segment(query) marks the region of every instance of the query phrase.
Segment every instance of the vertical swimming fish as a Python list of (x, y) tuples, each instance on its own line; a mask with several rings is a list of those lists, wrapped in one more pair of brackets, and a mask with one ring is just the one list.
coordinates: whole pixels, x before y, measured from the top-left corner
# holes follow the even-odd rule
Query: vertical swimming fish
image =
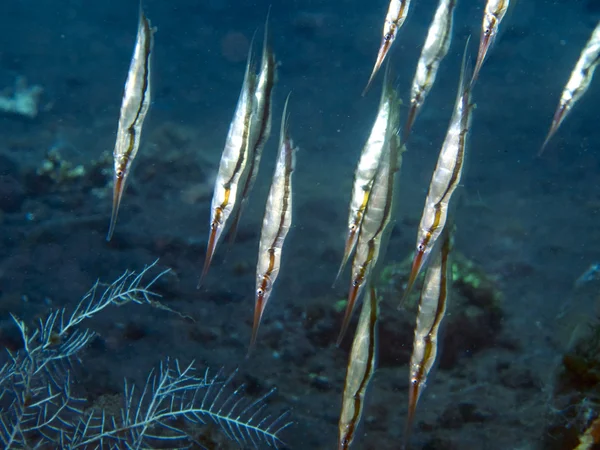
[(453, 19), (454, 10), (456, 5), (456, 0), (440, 0), (432, 22), (418, 62), (412, 85), (411, 92), (410, 108), (403, 135), (403, 142), (407, 141), (415, 119), (421, 108), (435, 81), (440, 64), (447, 54), (450, 47), (452, 37)]
[(408, 14), (410, 4), (410, 0), (390, 0), (388, 9), (383, 28), (383, 35), (375, 64), (367, 84), (362, 94), (364, 96), (368, 90), (371, 84), (384, 61), (396, 37), (399, 30), (403, 25)]
[(399, 98), (390, 81), (389, 70), (386, 70), (382, 94), (376, 119), (367, 142), (363, 149), (355, 172), (348, 219), (348, 228), (343, 258), (336, 277), (336, 282), (341, 274), (356, 244), (367, 204), (377, 169), (379, 165), (384, 148), (392, 133), (396, 133), (399, 116)]
[(377, 172), (360, 231), (353, 262), (351, 281), (348, 296), (348, 300), (337, 344), (339, 346), (347, 330), (356, 303), (365, 287), (369, 282), (373, 282), (372, 277), (381, 252), (385, 247), (391, 228), (390, 224), (393, 213), (396, 176), (401, 164), (401, 151), (399, 147), (399, 136), (394, 132), (387, 141), (386, 148)]
[(551, 127), (538, 155), (541, 155), (550, 140), (556, 132), (563, 121), (575, 104), (584, 94), (587, 90), (591, 82), (595, 70), (600, 60), (600, 20), (590, 38), (583, 49), (568, 82), (563, 91), (551, 125)]
[(420, 300), (416, 322), (412, 356), (410, 362), (408, 411), (404, 441), (406, 446), (410, 436), (416, 408), (420, 395), (425, 387), (428, 375), (435, 362), (437, 354), (439, 328), (445, 314), (448, 296), (449, 256), (452, 246), (451, 230), (446, 229), (443, 236), (443, 242), (441, 248), (436, 250), (430, 265), (427, 270)]
[(120, 205), (125, 187), (126, 181), (139, 148), (143, 123), (149, 108), (151, 100), (151, 55), (153, 48), (153, 35), (157, 29), (151, 27), (151, 23), (146, 17), (140, 3), (139, 14), (139, 20), (135, 47), (125, 86), (118, 125), (117, 136), (113, 153), (114, 159), (113, 194), (113, 202), (111, 220), (107, 237), (107, 242), (111, 239), (115, 228)]
[(370, 380), (375, 372), (377, 347), (377, 337), (378, 303), (375, 288), (371, 286), (369, 296), (363, 303), (349, 359), (343, 395), (341, 413), (339, 421), (339, 429), (338, 450), (348, 450), (356, 434), (357, 428), (361, 418), (364, 405), (364, 398)]
[(410, 293), (418, 275), (425, 265), (443, 230), (446, 225), (449, 205), (454, 192), (461, 181), (471, 121), (472, 111), (474, 105), (471, 101), (471, 91), (472, 85), (467, 78), (467, 48), (465, 47), (461, 71), (458, 93), (451, 121), (436, 164), (430, 184), (418, 230), (416, 249), (408, 282), (401, 301), (401, 305)]
[(273, 88), (276, 81), (276, 62), (275, 57), (268, 43), (269, 34), (268, 29), (268, 16), (265, 27), (261, 67), (257, 83), (255, 95), (255, 113), (251, 126), (252, 130), (252, 139), (246, 176), (241, 194), (241, 199), (229, 232), (231, 241), (234, 240), (241, 215), (257, 177), (263, 149), (270, 136), (272, 121), (272, 100)]
[(217, 175), (211, 206), (211, 224), (204, 266), (198, 286), (199, 288), (208, 270), (217, 245), (228, 219), (232, 212), (238, 198), (239, 183), (243, 178), (248, 160), (251, 142), (251, 123), (253, 118), (255, 97), (256, 77), (251, 44), (249, 52), (243, 84), (233, 118), (231, 122)]
[(268, 196), (259, 245), (256, 279), (255, 308), (252, 334), (250, 346), (250, 352), (255, 345), (259, 326), (265, 309), (280, 269), (282, 249), (292, 221), (292, 175), (295, 168), (295, 153), (297, 149), (288, 135), (288, 122), (287, 109), (289, 98), (288, 94), (283, 112), (280, 136), (279, 151), (272, 183)]
[[(484, 11), (478, 55), (472, 78), (473, 83), (478, 77), (481, 68), (486, 58), (488, 52), (497, 37), (500, 25), (506, 14), (511, 4), (511, 0), (488, 0)], [(512, 0), (513, 5), (516, 0)]]

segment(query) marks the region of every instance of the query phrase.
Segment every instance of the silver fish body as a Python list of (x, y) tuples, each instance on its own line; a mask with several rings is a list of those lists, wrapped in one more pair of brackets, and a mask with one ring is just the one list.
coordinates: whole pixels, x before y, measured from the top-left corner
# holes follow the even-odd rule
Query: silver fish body
[(446, 229), (443, 238), (443, 244), (435, 253), (425, 275), (425, 279), (421, 293), (415, 328), (413, 347), (409, 368), (409, 396), (407, 422), (405, 436), (405, 444), (407, 444), (419, 398), (424, 388), (429, 374), (436, 360), (438, 347), (438, 334), (441, 323), (445, 315), (448, 298), (449, 280), (449, 256), (452, 246), (451, 230)]
[(217, 245), (228, 220), (239, 197), (240, 183), (243, 179), (248, 162), (251, 143), (251, 124), (255, 110), (255, 100), (256, 78), (251, 50), (250, 50), (243, 84), (232, 121), (230, 125), (224, 149), (222, 154), (215, 184), (211, 206), (210, 230), (205, 261), (199, 286), (208, 270)]
[(258, 78), (254, 98), (255, 109), (251, 126), (251, 145), (249, 153), (249, 160), (247, 166), (247, 173), (244, 178), (243, 185), (240, 196), (240, 202), (230, 229), (230, 236), (232, 241), (235, 237), (240, 218), (256, 180), (264, 147), (270, 136), (272, 123), (272, 102), (273, 90), (276, 80), (276, 62), (275, 57), (268, 43), (268, 19), (265, 28), (261, 67)]
[(114, 158), (113, 195), (113, 204), (111, 220), (107, 240), (111, 239), (115, 228), (118, 214), (127, 179), (131, 171), (131, 166), (137, 154), (139, 148), (143, 123), (151, 103), (151, 56), (153, 48), (153, 37), (155, 30), (151, 25), (140, 6), (138, 27), (135, 47), (125, 86), (118, 125), (116, 142), (113, 153)]
[(292, 222), (292, 175), (295, 168), (295, 158), (296, 149), (287, 132), (287, 113), (289, 95), (284, 108), (282, 122), (278, 156), (272, 182), (267, 201), (263, 222), (259, 246), (256, 276), (255, 308), (253, 328), (250, 349), (254, 348), (261, 319), (280, 269), (283, 245)]
[(435, 81), (441, 62), (447, 54), (451, 44), (454, 12), (457, 0), (440, 0), (426, 38), (417, 66), (411, 89), (411, 93), (410, 108), (403, 136), (403, 142), (407, 141), (415, 119), (432, 87)]
[(389, 76), (386, 70), (386, 77), (377, 115), (369, 137), (363, 149), (355, 172), (350, 204), (345, 248), (342, 260), (336, 279), (340, 276), (356, 244), (374, 180), (384, 149), (392, 135), (396, 132), (399, 119), (399, 99), (397, 93), (389, 81)]
[(351, 319), (354, 308), (364, 289), (372, 280), (376, 272), (375, 268), (386, 245), (392, 225), (396, 180), (401, 163), (401, 151), (399, 147), (399, 136), (394, 132), (389, 138), (386, 148), (377, 172), (360, 231), (352, 266), (352, 274), (347, 305), (339, 337), (337, 343), (340, 345)]
[(463, 174), (464, 164), (472, 113), (474, 105), (471, 101), (471, 92), (472, 84), (466, 78), (467, 55), (465, 49), (458, 92), (454, 110), (446, 136), (441, 148), (436, 166), (434, 170), (430, 184), (417, 234), (416, 249), (408, 282), (400, 304), (405, 301), (411, 290), (418, 275), (425, 265), (446, 225), (450, 203), (456, 189), (459, 185)]
[(378, 301), (375, 290), (372, 286), (368, 297), (363, 304), (349, 358), (342, 403), (342, 407), (338, 426), (339, 430), (338, 450), (348, 450), (356, 434), (364, 406), (364, 400), (367, 388), (375, 370), (377, 349), (377, 324), (379, 312)]
[(541, 154), (565, 118), (574, 106), (586, 92), (590, 84), (597, 66), (600, 61), (600, 20), (591, 36), (583, 49), (567, 83), (561, 95), (560, 101), (555, 113), (550, 130), (541, 148), (540, 153)]

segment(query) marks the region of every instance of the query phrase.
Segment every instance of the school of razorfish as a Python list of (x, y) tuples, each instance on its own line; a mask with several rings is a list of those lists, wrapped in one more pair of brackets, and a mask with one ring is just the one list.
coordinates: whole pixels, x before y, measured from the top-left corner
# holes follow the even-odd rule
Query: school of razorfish
[[(381, 97), (374, 123), (357, 165), (351, 194), (345, 246), (337, 280), (352, 257), (351, 277), (345, 314), (337, 343), (342, 342), (356, 306), (365, 294), (349, 357), (339, 422), (338, 450), (349, 449), (362, 416), (365, 394), (376, 365), (379, 300), (376, 288), (379, 268), (394, 221), (394, 201), (402, 160), (413, 125), (435, 81), (438, 70), (451, 45), (453, 16), (458, 0), (439, 0), (416, 69), (410, 91), (408, 115), (402, 132), (400, 126), (400, 98), (392, 83), (388, 62), (385, 72)], [(473, 70), (468, 53), (469, 38), (465, 45), (455, 105), (431, 180), (418, 229), (412, 266), (400, 305), (412, 290), (420, 273), (425, 272), (416, 321), (412, 355), (409, 366), (408, 411), (403, 446), (407, 446), (418, 402), (437, 354), (438, 331), (448, 303), (450, 261), (454, 228), (452, 213), (456, 200), (455, 192), (462, 180), (474, 105), (471, 98), (472, 90), (509, 9), (514, 6), (516, 0), (488, 0), (484, 10), (477, 56)], [(261, 64), (258, 74), (251, 44), (240, 94), (225, 142), (213, 193), (207, 249), (199, 284), (206, 275), (219, 242), (229, 221), (229, 235), (233, 241), (242, 213), (257, 178), (263, 149), (271, 134), (273, 88), (277, 80), (275, 55), (269, 46), (268, 15), (264, 32)], [(288, 133), (288, 95), (283, 112), (276, 164), (267, 200), (258, 249), (253, 327), (248, 351), (255, 346), (261, 320), (280, 270), (283, 246), (292, 222), (292, 177), (295, 167), (296, 149)], [(135, 47), (125, 86), (114, 151), (114, 186), (112, 214), (107, 240), (113, 236), (126, 181), (139, 148), (143, 123), (151, 102), (151, 56), (155, 31), (140, 6), (139, 22)], [(580, 56), (562, 93), (547, 136), (541, 147), (540, 155), (575, 104), (587, 90), (600, 59), (600, 26), (599, 22)], [(381, 43), (371, 75), (364, 90), (364, 96), (376, 77), (409, 13), (410, 0), (391, 0), (384, 22)]]

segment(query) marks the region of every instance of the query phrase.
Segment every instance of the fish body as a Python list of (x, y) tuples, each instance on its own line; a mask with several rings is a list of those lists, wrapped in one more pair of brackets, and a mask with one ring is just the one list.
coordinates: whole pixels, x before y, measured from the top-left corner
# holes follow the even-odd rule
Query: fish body
[(243, 84), (234, 115), (230, 126), (221, 158), (214, 189), (211, 207), (210, 229), (206, 255), (199, 287), (208, 270), (217, 245), (228, 220), (238, 199), (240, 183), (243, 179), (248, 162), (251, 143), (251, 124), (255, 110), (255, 100), (256, 78), (252, 53), (250, 49)]
[(446, 225), (450, 201), (462, 178), (469, 131), (471, 122), (472, 110), (475, 106), (471, 101), (471, 83), (467, 81), (466, 73), (467, 69), (467, 54), (465, 49), (458, 92), (454, 110), (446, 136), (441, 148), (436, 166), (433, 173), (418, 230), (417, 237), (416, 249), (408, 282), (400, 304), (402, 304), (410, 293), (418, 275), (426, 264), (429, 257)]
[(113, 153), (114, 161), (113, 190), (113, 202), (111, 220), (107, 238), (107, 242), (111, 239), (115, 228), (118, 214), (127, 179), (131, 171), (131, 167), (139, 148), (141, 137), (142, 127), (151, 102), (151, 56), (153, 48), (153, 36), (156, 30), (152, 28), (140, 5), (139, 20), (135, 47), (125, 86), (118, 125), (117, 136)]
[(357, 242), (364, 214), (377, 170), (386, 146), (392, 134), (396, 132), (399, 115), (399, 97), (389, 81), (389, 75), (386, 70), (384, 87), (376, 119), (366, 144), (363, 149), (355, 172), (349, 212), (347, 233), (344, 254), (336, 279), (340, 276)]
[(432, 22), (420, 57), (412, 84), (411, 93), (410, 108), (403, 136), (403, 142), (407, 141), (415, 119), (435, 81), (440, 64), (447, 54), (451, 43), (453, 23), (453, 17), (456, 4), (456, 0), (440, 0)]
[[(472, 78), (473, 83), (477, 79), (482, 66), (486, 58), (488, 52), (498, 35), (500, 24), (506, 15), (508, 10), (511, 5), (511, 0), (488, 0), (484, 11), (478, 55)], [(512, 0), (513, 5), (516, 0)]]
[(254, 347), (260, 322), (280, 269), (282, 250), (285, 240), (292, 222), (292, 175), (295, 168), (295, 157), (296, 149), (287, 132), (287, 113), (289, 95), (284, 108), (281, 129), (279, 147), (279, 152), (273, 177), (273, 181), (269, 193), (262, 228), (259, 246), (256, 281), (254, 321), (250, 349)]
[(247, 172), (241, 192), (241, 198), (239, 206), (237, 210), (229, 233), (232, 241), (235, 237), (240, 218), (256, 180), (264, 147), (270, 136), (272, 123), (272, 100), (273, 90), (276, 80), (276, 60), (268, 42), (268, 18), (267, 20), (264, 37), (261, 67), (257, 82), (254, 102), (255, 106), (254, 119), (251, 124), (252, 132), (252, 139), (247, 168)]
[(451, 231), (445, 230), (442, 247), (436, 251), (427, 270), (419, 304), (416, 322), (413, 350), (410, 362), (409, 377), (409, 396), (407, 422), (405, 436), (405, 445), (408, 441), (416, 409), (419, 398), (425, 386), (427, 378), (435, 362), (437, 354), (439, 328), (445, 314), (448, 295), (448, 282), (449, 256), (452, 246)]
[(401, 163), (401, 152), (399, 148), (399, 137), (395, 132), (390, 138), (387, 148), (383, 156), (377, 172), (360, 231), (353, 262), (351, 281), (348, 296), (348, 300), (340, 334), (336, 344), (340, 345), (351, 319), (355, 305), (366, 285), (371, 281), (375, 267), (380, 257), (380, 253), (385, 247), (389, 233), (394, 201), (395, 179)]
[(364, 97), (376, 75), (383, 63), (397, 35), (399, 30), (403, 25), (407, 17), (410, 5), (410, 0), (390, 0), (388, 9), (384, 23), (382, 40), (380, 46), (374, 67), (367, 84), (363, 92)]
[(365, 394), (369, 383), (375, 371), (377, 347), (377, 323), (379, 312), (378, 301), (374, 287), (371, 287), (368, 298), (363, 304), (349, 358), (342, 403), (342, 407), (339, 422), (339, 429), (338, 450), (348, 450), (355, 436), (363, 412)]
[(539, 153), (541, 155), (550, 140), (554, 135), (565, 118), (579, 99), (584, 95), (590, 84), (595, 70), (600, 60), (600, 20), (590, 38), (583, 49), (572, 73), (563, 91), (553, 119), (551, 127)]

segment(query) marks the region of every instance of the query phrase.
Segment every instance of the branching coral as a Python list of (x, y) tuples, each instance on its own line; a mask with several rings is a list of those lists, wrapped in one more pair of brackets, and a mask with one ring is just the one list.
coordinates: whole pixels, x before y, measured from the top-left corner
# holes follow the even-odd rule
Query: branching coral
[(85, 400), (76, 397), (73, 391), (77, 388), (70, 374), (71, 363), (79, 360), (79, 354), (96, 335), (90, 329), (78, 329), (81, 323), (111, 305), (119, 306), (129, 303), (146, 304), (166, 309), (151, 288), (168, 270), (160, 273), (149, 282), (142, 281), (154, 264), (139, 273), (127, 272), (100, 292), (100, 284), (96, 283), (70, 314), (64, 309), (53, 312), (31, 329), (24, 322), (12, 316), (22, 335), (23, 348), (17, 352), (9, 352), (9, 360), (0, 370), (0, 443), (3, 449), (59, 447), (66, 449), (109, 448), (162, 448), (166, 442), (169, 448), (186, 448), (196, 441), (187, 430), (187, 426), (213, 422), (231, 439), (242, 445), (281, 447), (282, 442), (278, 434), (291, 423), (285, 420), (286, 414), (272, 417), (265, 413), (265, 400), (272, 392), (255, 401), (245, 399), (240, 388), (228, 395), (231, 377), (223, 381), (220, 374), (209, 378), (208, 371), (199, 376), (192, 363), (186, 366), (168, 359), (155, 371), (150, 373), (142, 390), (138, 392), (134, 385), (125, 384), (124, 404), (119, 415), (115, 416), (87, 405)]

